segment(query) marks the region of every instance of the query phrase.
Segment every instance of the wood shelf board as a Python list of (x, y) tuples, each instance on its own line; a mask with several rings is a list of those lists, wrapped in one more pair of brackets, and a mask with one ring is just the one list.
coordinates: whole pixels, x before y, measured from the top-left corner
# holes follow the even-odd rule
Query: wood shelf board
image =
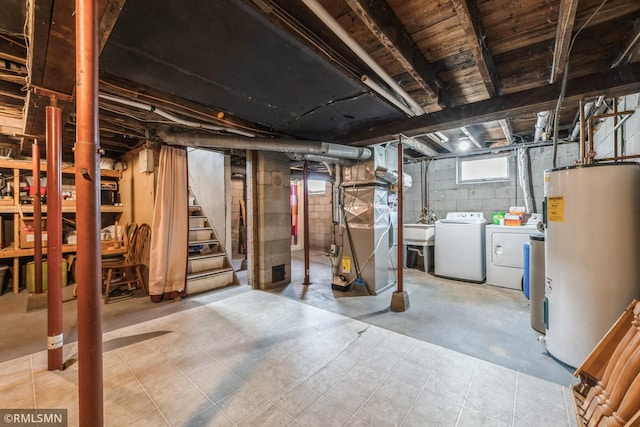
[[(0, 159), (0, 168), (7, 169), (12, 169), (33, 170), (33, 161), (29, 160)], [(118, 170), (100, 169), (100, 175), (104, 177), (109, 177), (119, 179), (122, 177), (122, 172)], [(75, 174), (76, 171), (74, 166), (65, 166), (63, 165), (61, 169), (63, 174)], [(41, 172), (46, 172), (47, 168), (47, 163), (41, 161), (40, 166)]]

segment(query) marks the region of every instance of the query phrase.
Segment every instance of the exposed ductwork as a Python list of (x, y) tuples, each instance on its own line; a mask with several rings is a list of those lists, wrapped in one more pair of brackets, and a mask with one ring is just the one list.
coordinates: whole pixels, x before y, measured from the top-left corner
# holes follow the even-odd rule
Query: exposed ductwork
[(298, 153), (287, 153), (287, 155), (291, 160), (298, 161), (312, 161), (320, 163), (338, 164), (343, 166), (347, 166), (353, 164), (354, 160), (342, 158), (325, 156), (321, 155)]
[[(190, 147), (239, 149), (280, 152), (292, 155), (322, 156), (323, 160), (335, 163), (335, 159), (368, 160), (371, 156), (371, 150), (365, 147), (355, 147), (323, 142), (315, 142), (300, 140), (294, 140), (255, 138), (251, 138), (231, 136), (220, 136), (208, 134), (174, 133), (161, 131), (157, 134), (164, 142), (170, 145)], [(296, 157), (297, 161), (305, 157)]]

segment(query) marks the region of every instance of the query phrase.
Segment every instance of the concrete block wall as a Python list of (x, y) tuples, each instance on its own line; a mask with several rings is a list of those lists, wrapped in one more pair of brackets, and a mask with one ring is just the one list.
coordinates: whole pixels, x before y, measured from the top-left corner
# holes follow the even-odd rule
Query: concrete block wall
[[(257, 254), (250, 251), (249, 265), (257, 265), (257, 273), (253, 268), (249, 268), (249, 282), (254, 288), (265, 289), (275, 288), (291, 282), (291, 257), (290, 236), (291, 224), (290, 201), (290, 159), (281, 153), (263, 152), (257, 152), (257, 188), (250, 188), (246, 197), (251, 200), (253, 190), (257, 192), (257, 206), (253, 206), (249, 202), (247, 216), (251, 218), (257, 217), (257, 223), (248, 222), (250, 230), (257, 230), (258, 248)], [(284, 265), (285, 272), (283, 280), (276, 280), (273, 276), (273, 267)], [(248, 238), (250, 247), (253, 235), (250, 231)], [(251, 173), (247, 173), (247, 180), (251, 183)], [(253, 208), (258, 209), (255, 216), (252, 212)]]
[[(640, 94), (635, 94), (620, 98), (618, 104), (618, 111), (635, 111), (620, 127), (618, 131), (619, 155), (635, 155), (640, 154)], [(594, 148), (596, 152), (596, 158), (605, 158), (612, 157), (614, 153), (613, 135), (614, 123), (614, 118), (607, 118), (605, 122), (600, 126), (594, 135)], [(623, 118), (625, 116), (620, 116), (619, 120)]]
[(328, 181), (325, 185), (325, 194), (309, 194), (309, 232), (310, 248), (312, 249), (329, 252), (332, 238), (332, 212), (331, 185)]
[[(241, 178), (231, 178), (231, 227), (232, 247), (233, 255), (238, 256), (238, 245), (240, 221), (240, 201), (244, 199), (244, 180)], [(247, 243), (245, 240), (245, 248)]]
[[(421, 164), (405, 165), (405, 172), (412, 176), (413, 185), (411, 189), (404, 192), (404, 223), (414, 223), (419, 220), (422, 209), (423, 192), (425, 194), (424, 201), (427, 208), (435, 212), (438, 218), (444, 218), (448, 212), (463, 211), (480, 211), (489, 221), (493, 212), (506, 210), (511, 206), (524, 206), (522, 191), (518, 183), (516, 152), (509, 153), (511, 174), (509, 181), (465, 184), (458, 184), (456, 177), (457, 159), (451, 158), (429, 161), (427, 169), (427, 189), (421, 182)], [(541, 212), (542, 207), (544, 170), (552, 168), (552, 146), (529, 148), (530, 163), (532, 178), (532, 193), (536, 206), (536, 212)], [(558, 145), (557, 167), (572, 165), (579, 155), (579, 148), (577, 143)]]

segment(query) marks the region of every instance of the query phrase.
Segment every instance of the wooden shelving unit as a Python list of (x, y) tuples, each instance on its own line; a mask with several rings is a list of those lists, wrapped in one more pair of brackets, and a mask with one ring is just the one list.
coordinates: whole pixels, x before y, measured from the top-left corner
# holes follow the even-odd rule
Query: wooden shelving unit
[[(0, 198), (0, 217), (5, 221), (12, 220), (13, 244), (0, 248), (0, 261), (12, 260), (13, 292), (18, 294), (20, 283), (21, 258), (34, 257), (34, 248), (20, 248), (20, 230), (23, 218), (29, 218), (33, 216), (33, 205), (20, 203), (20, 191), (21, 176), (32, 176), (33, 161), (0, 159), (0, 172), (6, 182), (12, 182), (13, 194), (12, 199)], [(124, 245), (117, 242), (103, 242), (103, 255), (118, 255), (126, 252)], [(102, 215), (112, 218), (119, 218), (124, 211), (124, 206), (104, 205), (100, 207)], [(115, 170), (100, 170), (101, 179), (108, 181), (120, 181), (123, 172)], [(62, 208), (63, 216), (73, 217), (77, 211), (75, 201), (64, 200)], [(65, 176), (75, 175), (75, 167), (64, 164), (62, 168), (63, 180)], [(77, 245), (63, 244), (62, 249), (63, 253), (67, 254), (77, 252)], [(47, 169), (46, 162), (40, 162), (41, 175), (45, 176)], [(41, 210), (43, 217), (47, 211), (47, 204), (42, 204)], [(42, 251), (43, 255), (47, 255), (47, 248), (43, 246)], [(4, 242), (12, 239), (3, 237)], [(7, 229), (3, 225), (3, 233)], [(37, 186), (40, 183), (33, 183)]]

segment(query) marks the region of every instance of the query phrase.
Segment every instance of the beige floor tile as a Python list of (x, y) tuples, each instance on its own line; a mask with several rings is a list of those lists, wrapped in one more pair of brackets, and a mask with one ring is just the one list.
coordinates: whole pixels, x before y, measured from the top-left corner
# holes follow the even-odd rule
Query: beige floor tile
[(409, 425), (430, 425), (455, 426), (459, 414), (462, 408), (460, 403), (448, 400), (439, 395), (434, 395), (423, 390), (411, 409), (405, 421)]
[(509, 423), (505, 423), (499, 420), (489, 417), (474, 410), (470, 408), (464, 407), (461, 413), (456, 427), (476, 427), (480, 426), (485, 427), (508, 427), (511, 425)]
[(301, 415), (316, 401), (320, 398), (320, 395), (316, 393), (311, 389), (303, 384), (293, 384), (293, 385), (284, 390), (272, 399), (277, 405), (294, 418), (297, 418)]
[(212, 358), (208, 358), (208, 359), (198, 364), (189, 367), (183, 371), (184, 375), (197, 385), (201, 385), (228, 370), (224, 366)]
[(268, 400), (256, 390), (248, 385), (244, 385), (230, 395), (228, 395), (216, 403), (218, 407), (222, 410), (229, 419), (236, 423), (240, 421), (255, 410)]
[(133, 421), (141, 416), (156, 408), (145, 392), (140, 392), (115, 402), (105, 402), (104, 409), (105, 424), (113, 426), (119, 426)]
[(514, 411), (515, 396), (514, 394), (507, 396), (501, 392), (496, 392), (494, 388), (486, 387), (477, 382), (469, 391), (464, 406), (490, 418), (497, 420), (506, 425), (511, 425)]
[(321, 395), (327, 392), (342, 378), (343, 374), (327, 366), (325, 366), (306, 378), (303, 383), (306, 387)]
[(423, 385), (423, 380), (419, 379), (415, 380), (411, 378), (401, 378), (395, 377), (392, 373), (380, 386), (375, 392), (373, 396), (378, 396), (394, 403), (401, 408), (407, 409), (412, 405), (419, 395)]
[(182, 427), (230, 427), (235, 424), (215, 405), (205, 409), (180, 425)]
[(327, 399), (346, 410), (351, 414), (355, 413), (359, 408), (369, 397), (373, 391), (373, 389), (367, 390), (363, 389), (356, 381), (345, 377), (334, 386), (325, 396)]
[(350, 419), (352, 414), (324, 398), (321, 398), (313, 404), (302, 416), (298, 418), (298, 422), (304, 426), (313, 427), (321, 426), (326, 427), (337, 427), (342, 426)]
[(356, 417), (363, 420), (372, 426), (385, 427), (393, 427), (398, 426), (405, 417), (408, 406), (399, 405), (395, 402), (390, 401), (375, 393), (370, 399), (366, 401), (362, 407), (355, 413)]
[(177, 373), (163, 381), (149, 384), (142, 383), (145, 390), (156, 404), (159, 405), (172, 400), (196, 389), (195, 385), (181, 373), (178, 370)]
[(274, 396), (294, 382), (293, 377), (282, 371), (271, 366), (267, 366), (257, 371), (254, 375), (252, 375), (245, 379), (248, 383), (265, 396)]
[(170, 425), (160, 412), (156, 409), (153, 409), (142, 416), (136, 419), (129, 422), (125, 423), (123, 427), (155, 427), (168, 426)]
[(217, 402), (230, 394), (235, 392), (242, 387), (248, 384), (232, 372), (226, 370), (213, 378), (199, 385), (200, 390), (213, 402)]
[(284, 427), (289, 426), (295, 423), (295, 419), (293, 418), (280, 408), (274, 404), (266, 402), (246, 417), (240, 422), (237, 425), (241, 427)]
[(200, 390), (195, 389), (183, 395), (159, 405), (160, 410), (170, 425), (179, 425), (206, 409), (214, 405)]

